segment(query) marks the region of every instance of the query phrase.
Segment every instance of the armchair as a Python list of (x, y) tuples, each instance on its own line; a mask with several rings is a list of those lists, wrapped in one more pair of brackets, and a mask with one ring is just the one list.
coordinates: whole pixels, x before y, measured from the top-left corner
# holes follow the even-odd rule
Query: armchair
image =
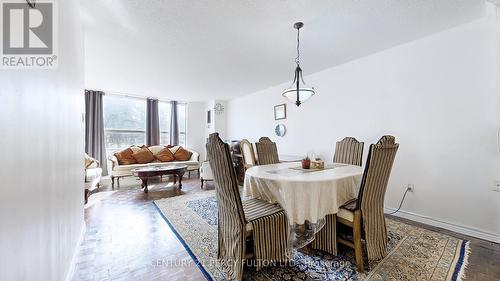
[(205, 161), (201, 163), (200, 174), (201, 188), (203, 188), (204, 182), (207, 181), (212, 181), (214, 180), (212, 172), (209, 161)]
[(100, 182), (102, 175), (102, 169), (99, 161), (85, 154), (85, 180), (84, 201), (85, 205), (88, 201), (88, 198), (91, 192), (95, 190), (100, 187)]

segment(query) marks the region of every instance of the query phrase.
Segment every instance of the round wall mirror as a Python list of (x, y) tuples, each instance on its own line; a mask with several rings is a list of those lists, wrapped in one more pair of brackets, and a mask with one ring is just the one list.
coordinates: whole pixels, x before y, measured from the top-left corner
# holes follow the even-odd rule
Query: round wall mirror
[(277, 126), (276, 124), (275, 130), (275, 134), (280, 137), (283, 137), (286, 133), (286, 128), (284, 124), (278, 124)]

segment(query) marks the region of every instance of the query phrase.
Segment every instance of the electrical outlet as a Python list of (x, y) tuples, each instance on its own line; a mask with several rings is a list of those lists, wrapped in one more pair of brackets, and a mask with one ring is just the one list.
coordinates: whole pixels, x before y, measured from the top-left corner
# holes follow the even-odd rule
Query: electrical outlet
[(407, 190), (410, 192), (414, 192), (415, 188), (415, 185), (413, 184), (408, 184), (407, 186)]
[(496, 180), (495, 182), (494, 189), (492, 190), (499, 192), (500, 192), (500, 180)]

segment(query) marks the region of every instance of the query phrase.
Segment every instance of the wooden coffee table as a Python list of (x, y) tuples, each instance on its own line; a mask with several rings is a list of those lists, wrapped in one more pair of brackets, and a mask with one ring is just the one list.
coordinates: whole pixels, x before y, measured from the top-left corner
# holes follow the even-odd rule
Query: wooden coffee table
[(141, 168), (133, 169), (132, 171), (133, 175), (141, 179), (142, 181), (142, 188), (144, 188), (144, 192), (148, 194), (148, 182), (149, 178), (159, 176), (170, 175), (174, 175), (174, 184), (176, 184), (177, 178), (179, 176), (179, 189), (183, 188), (182, 187), (182, 178), (184, 174), (187, 170), (187, 165), (174, 165), (170, 166), (157, 166)]

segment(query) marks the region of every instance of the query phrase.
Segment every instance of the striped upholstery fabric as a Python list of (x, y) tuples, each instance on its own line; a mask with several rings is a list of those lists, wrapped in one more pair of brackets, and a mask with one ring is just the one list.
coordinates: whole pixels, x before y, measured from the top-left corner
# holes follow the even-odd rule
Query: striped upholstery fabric
[(243, 139), (240, 143), (240, 150), (243, 158), (243, 162), (246, 169), (252, 166), (256, 165), (256, 161), (254, 151), (252, 144), (247, 139)]
[(218, 258), (223, 269), (230, 280), (241, 280), (243, 275), (243, 261), (246, 251), (245, 246), (246, 222), (236, 177), (228, 145), (221, 141), (217, 133), (210, 135), (207, 145), (207, 152), (215, 183), (218, 206)]
[[(362, 165), (362, 161), (364, 142), (360, 142), (352, 137), (345, 137), (343, 140), (336, 142), (335, 151), (333, 162), (336, 163), (341, 163), (360, 166)], [(317, 233), (315, 239), (312, 243), (313, 248), (325, 251), (336, 256), (337, 247), (336, 238), (336, 215), (327, 215), (325, 226)]]
[(277, 204), (271, 204), (263, 200), (252, 198), (242, 202), (246, 221), (250, 222), (259, 218), (265, 216), (271, 215), (278, 212), (282, 212), (284, 210)]
[(286, 261), (287, 255), (287, 223), (284, 211), (277, 204), (270, 204), (264, 201), (256, 199), (242, 202), (228, 145), (219, 138), (218, 133), (210, 134), (207, 146), (207, 153), (214, 177), (218, 206), (218, 258), (229, 279), (234, 280), (241, 280), (243, 276), (243, 262), (246, 251), (245, 247), (246, 227), (247, 222), (252, 225), (254, 244), (254, 253), (259, 269), (262, 261)]
[(268, 137), (261, 137), (257, 143), (256, 144), (255, 143), (257, 152), (258, 160), (259, 165), (266, 165), (279, 163), (279, 159), (278, 154), (276, 143), (272, 142)]
[(271, 204), (265, 201), (257, 199), (251, 199), (242, 202), (247, 220), (251, 224), (253, 232), (253, 239), (255, 262), (258, 271), (267, 261), (284, 262), (288, 261), (287, 246), (288, 226), (284, 210), (278, 204)]
[(333, 255), (337, 255), (336, 227), (336, 215), (332, 214), (325, 217), (325, 225), (320, 231), (315, 234), (315, 239), (312, 243), (312, 248), (324, 251), (329, 253)]
[(371, 145), (362, 180), (360, 190), (356, 204), (356, 209), (361, 209), (364, 230), (366, 237), (366, 245), (369, 260), (377, 260), (386, 256), (387, 238), (387, 232), (384, 214), (384, 199), (387, 186), (393, 164), (399, 145), (395, 143), (395, 138), (392, 136), (383, 136), (377, 143)]
[(336, 143), (335, 152), (333, 160), (334, 163), (341, 163), (353, 165), (362, 166), (362, 160), (363, 154), (364, 142), (358, 142), (355, 138), (351, 137), (347, 137), (342, 140)]

